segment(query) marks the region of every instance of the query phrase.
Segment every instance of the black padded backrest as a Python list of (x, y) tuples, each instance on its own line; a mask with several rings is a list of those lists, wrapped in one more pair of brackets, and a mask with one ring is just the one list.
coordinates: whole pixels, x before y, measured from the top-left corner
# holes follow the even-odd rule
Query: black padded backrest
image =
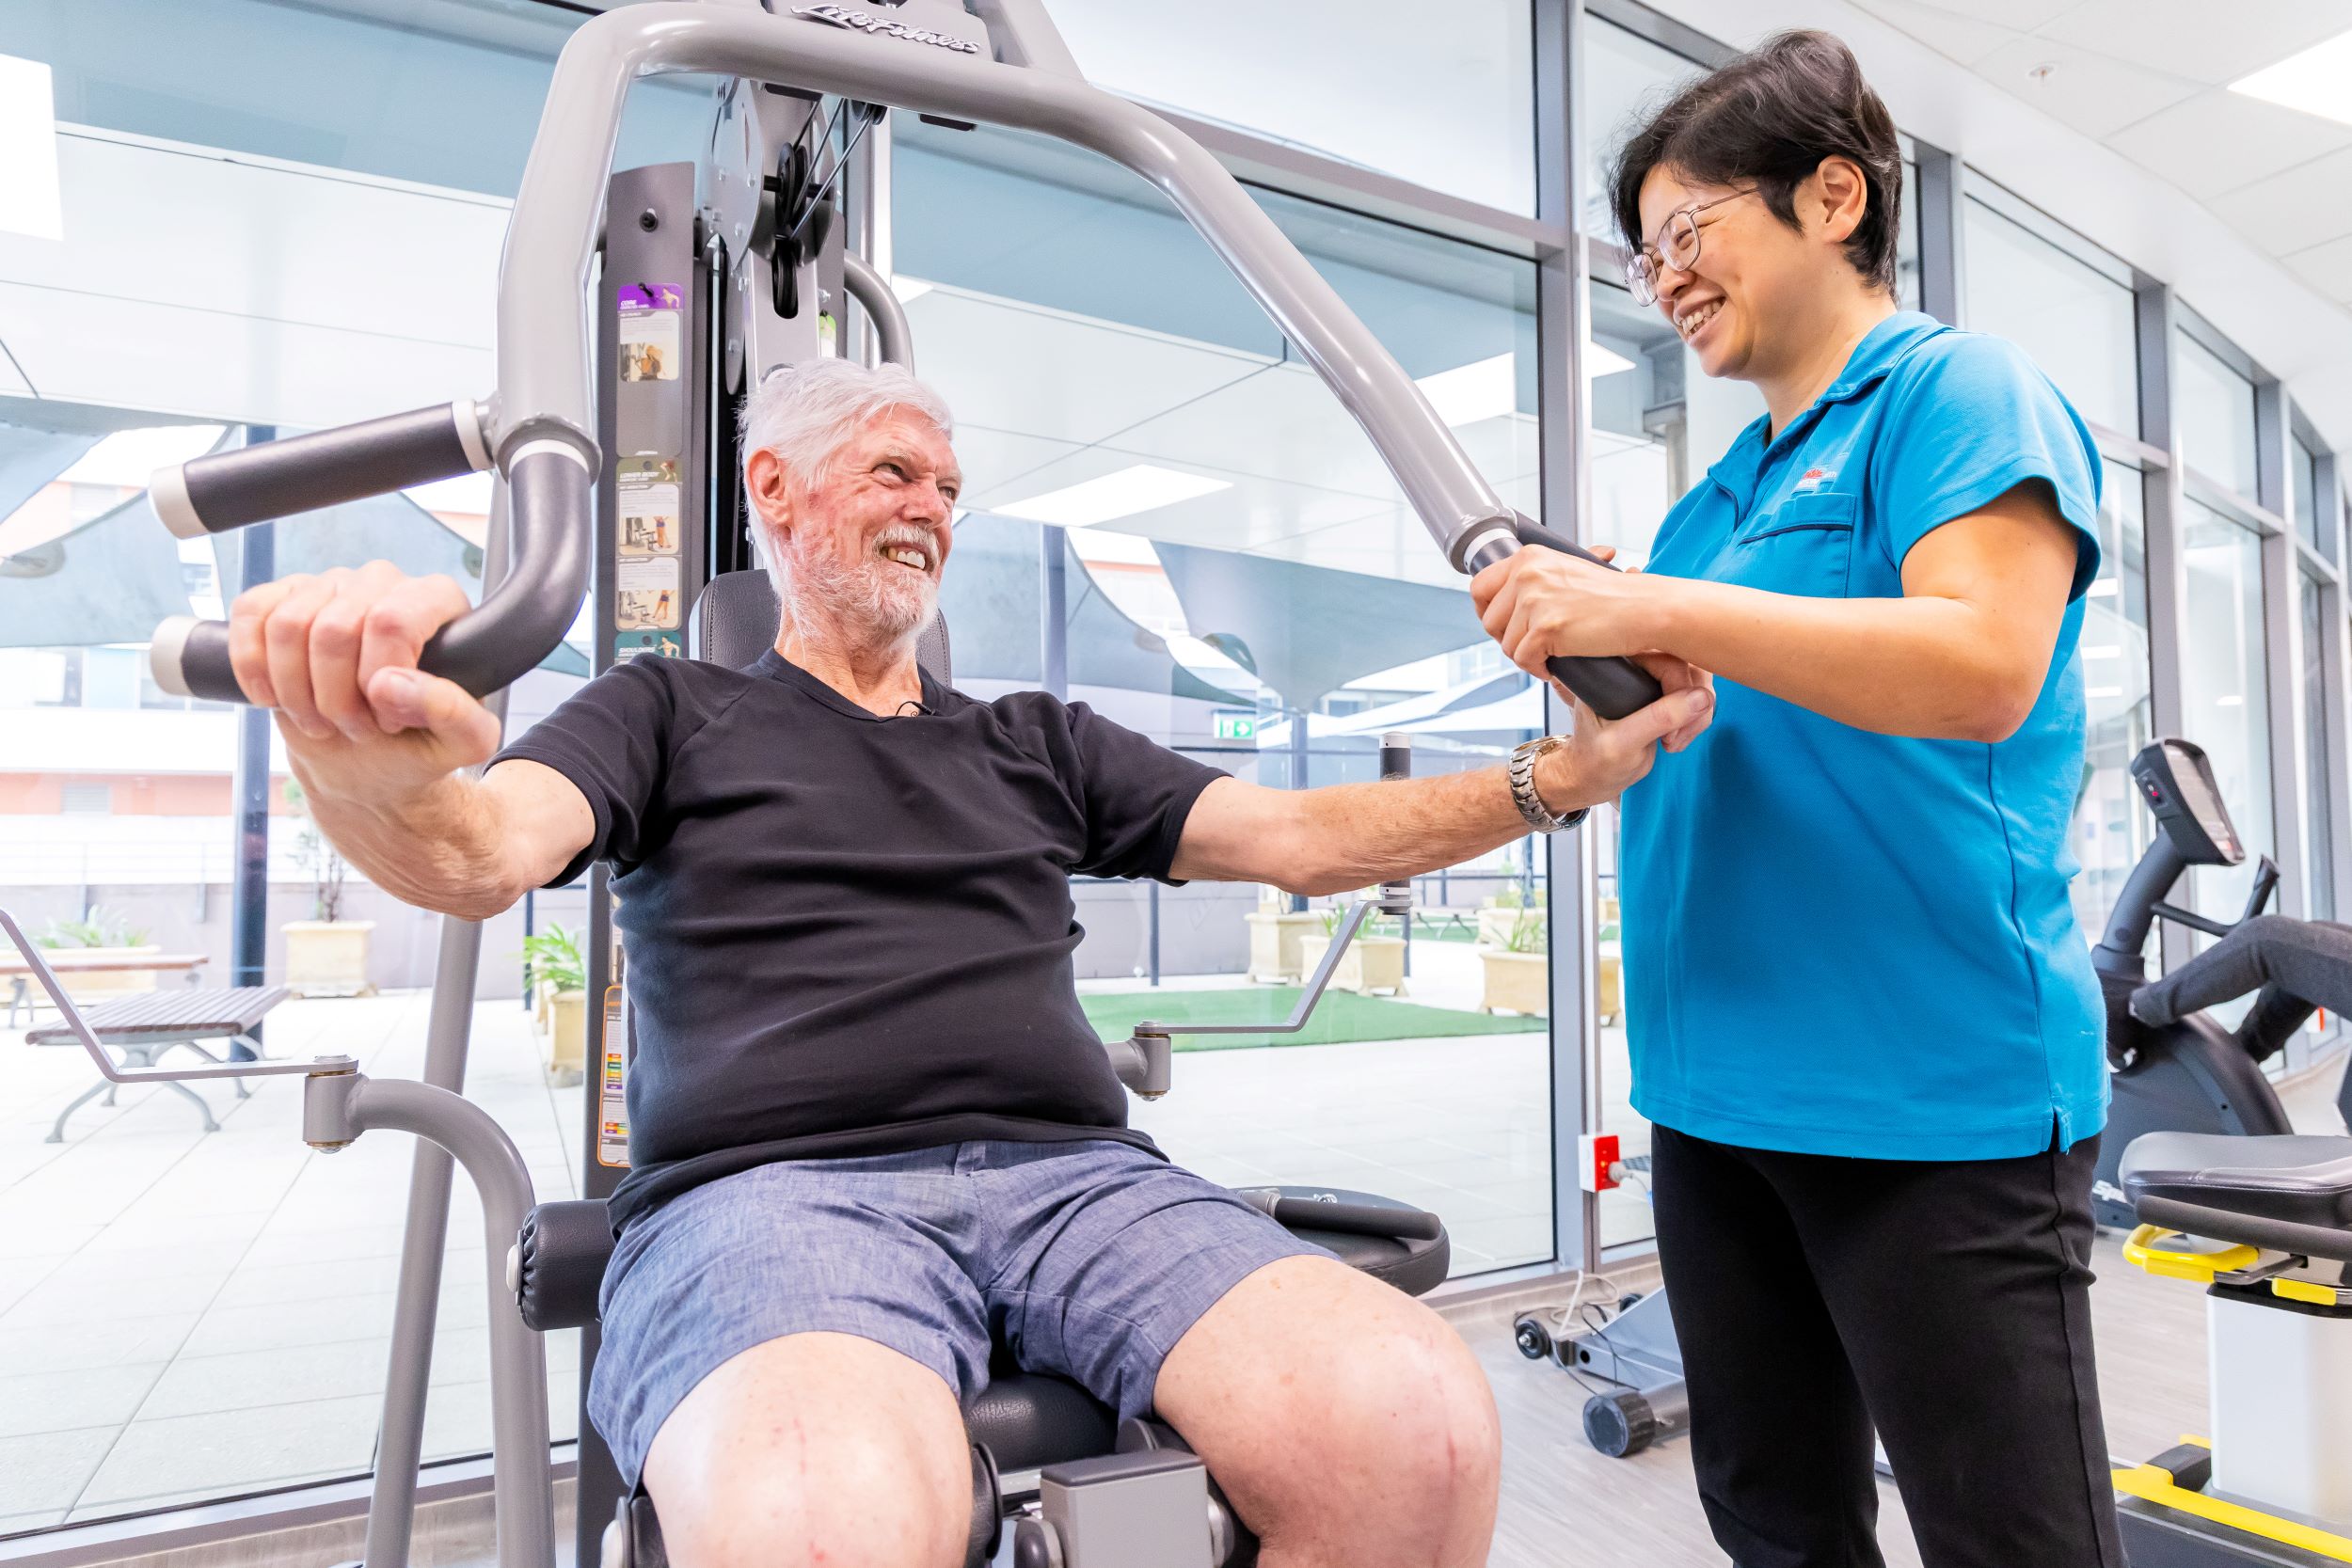
[[(694, 657), (732, 668), (748, 666), (774, 646), (780, 625), (780, 610), (771, 579), (765, 571), (754, 568), (724, 573), (712, 579), (700, 594), (690, 615), (689, 637)], [(917, 651), (919, 665), (943, 686), (953, 685), (948, 630), (943, 613), (937, 613), (922, 633)]]

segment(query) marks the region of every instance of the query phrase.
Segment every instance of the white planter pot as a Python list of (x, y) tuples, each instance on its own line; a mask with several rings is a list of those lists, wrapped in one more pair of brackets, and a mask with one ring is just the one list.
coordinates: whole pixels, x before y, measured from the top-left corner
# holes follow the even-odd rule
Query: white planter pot
[(375, 989), (368, 978), (370, 938), (375, 925), (373, 921), (288, 922), (281, 928), (285, 938), (286, 968), (284, 983), (300, 996), (354, 996), (373, 994)]
[[(1349, 946), (1332, 974), (1330, 989), (1367, 994), (1381, 993), (1402, 997), (1405, 993), (1405, 942), (1400, 937), (1359, 936)], [(1321, 964), (1332, 939), (1319, 933), (1300, 940), (1301, 976), (1311, 974)]]
[(1508, 1012), (1535, 1017), (1548, 1016), (1549, 1001), (1549, 956), (1544, 953), (1514, 953), (1490, 947), (1481, 953), (1485, 979), (1480, 1009), (1489, 1013)]
[(1249, 978), (1259, 984), (1296, 983), (1308, 970), (1302, 962), (1300, 943), (1310, 935), (1322, 936), (1322, 915), (1311, 911), (1288, 912), (1258, 910), (1244, 916), (1249, 930)]

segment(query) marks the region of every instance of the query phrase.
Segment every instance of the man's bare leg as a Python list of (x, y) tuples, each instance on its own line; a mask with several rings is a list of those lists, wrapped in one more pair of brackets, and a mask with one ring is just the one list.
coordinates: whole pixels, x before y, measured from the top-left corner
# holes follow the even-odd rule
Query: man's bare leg
[(680, 1568), (961, 1568), (972, 1498), (968, 1445), (956, 1396), (932, 1370), (875, 1341), (836, 1333), (803, 1333), (769, 1341), (731, 1358), (701, 1382), (662, 1423), (644, 1468), (671, 1560)]
[(1486, 1561), (1496, 1515), (1500, 1435), (1491, 1392), (1470, 1351), (1438, 1315), (1391, 1288), (1327, 1258), (1293, 1258), (1268, 1265), (1244, 1279), (1185, 1332), (1163, 1365), (1155, 1388), (1155, 1409), (1184, 1436), (1263, 1544), (1263, 1568), (1471, 1568)]

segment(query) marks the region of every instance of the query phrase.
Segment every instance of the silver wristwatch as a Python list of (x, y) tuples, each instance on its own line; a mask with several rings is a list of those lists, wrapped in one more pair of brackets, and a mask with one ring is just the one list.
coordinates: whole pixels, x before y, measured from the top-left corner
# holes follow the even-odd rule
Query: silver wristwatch
[(1536, 832), (1549, 833), (1577, 825), (1589, 814), (1589, 808), (1581, 808), (1565, 815), (1553, 814), (1543, 802), (1534, 784), (1534, 770), (1538, 758), (1566, 743), (1560, 736), (1547, 736), (1519, 744), (1512, 752), (1507, 769), (1512, 799), (1521, 817)]

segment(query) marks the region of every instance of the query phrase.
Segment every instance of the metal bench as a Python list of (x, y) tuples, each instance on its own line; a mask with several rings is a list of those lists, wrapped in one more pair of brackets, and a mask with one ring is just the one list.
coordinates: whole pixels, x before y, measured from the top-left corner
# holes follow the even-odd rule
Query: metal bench
[[(290, 991), (283, 986), (244, 988), (164, 990), (127, 998), (87, 1009), (83, 1020), (101, 1044), (120, 1053), (125, 1068), (151, 1068), (174, 1046), (184, 1046), (215, 1064), (225, 1061), (199, 1041), (222, 1038), (261, 1057), (260, 1048), (249, 1033)], [(46, 1142), (62, 1143), (67, 1121), (76, 1109), (103, 1094), (105, 1105), (114, 1105), (116, 1085), (103, 1080), (63, 1108)], [(80, 1048), (83, 1042), (69, 1024), (56, 1024), (28, 1032), (24, 1039), (31, 1045)], [(206, 1132), (218, 1131), (218, 1125), (205, 1101), (183, 1084), (173, 1080), (166, 1085), (199, 1107)], [(232, 1080), (239, 1099), (249, 1098), (242, 1078)]]
[[(61, 975), (80, 974), (163, 973), (181, 972), (191, 988), (199, 982), (195, 971), (209, 960), (204, 955), (141, 953), (102, 948), (56, 951), (46, 957), (53, 971)], [(0, 953), (0, 976), (11, 980), (7, 1027), (15, 1027), (21, 1013), (29, 1013), (40, 1005), (30, 995), (27, 979), (33, 973), (28, 960), (23, 955)]]

